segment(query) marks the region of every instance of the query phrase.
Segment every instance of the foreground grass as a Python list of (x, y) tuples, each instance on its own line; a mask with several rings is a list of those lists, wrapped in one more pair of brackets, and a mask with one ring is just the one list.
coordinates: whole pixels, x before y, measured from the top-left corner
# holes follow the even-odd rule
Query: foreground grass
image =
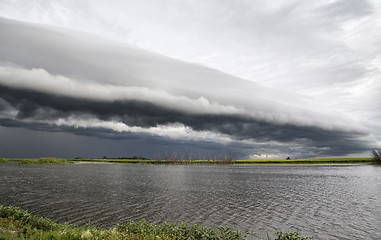
[[(245, 239), (248, 234), (242, 234), (238, 231), (227, 227), (221, 227), (218, 232), (208, 228), (197, 225), (189, 226), (185, 224), (176, 224), (166, 223), (159, 225), (150, 224), (144, 221), (131, 221), (122, 225), (118, 225), (112, 229), (108, 230), (100, 228), (91, 227), (89, 223), (86, 227), (77, 227), (67, 224), (58, 224), (49, 219), (33, 215), (16, 207), (8, 207), (0, 205), (0, 240), (25, 239), (74, 239), (108, 239), (112, 240), (127, 239), (176, 239), (180, 240), (184, 239), (209, 239), (213, 240), (224, 239)], [(312, 239), (312, 237), (304, 237), (295, 232), (286, 233), (278, 232), (276, 240), (301, 240)], [(266, 239), (270, 240), (270, 236)]]

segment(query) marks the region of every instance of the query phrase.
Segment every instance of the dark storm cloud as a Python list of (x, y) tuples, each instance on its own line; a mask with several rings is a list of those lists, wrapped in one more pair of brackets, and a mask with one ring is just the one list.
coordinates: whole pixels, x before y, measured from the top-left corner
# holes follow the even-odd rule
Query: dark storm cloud
[[(196, 157), (204, 157), (210, 154), (227, 154), (232, 156), (236, 159), (243, 159), (254, 153), (265, 155), (269, 153), (278, 154), (281, 156), (291, 156), (295, 158), (334, 156), (339, 156), (358, 153), (369, 150), (369, 146), (366, 142), (358, 140), (350, 136), (344, 136), (327, 139), (324, 141), (316, 141), (309, 139), (298, 139), (287, 144), (274, 144), (274, 142), (269, 142), (265, 144), (242, 143), (238, 142), (226, 144), (221, 144), (214, 142), (207, 141), (177, 140), (144, 134), (118, 132), (105, 128), (87, 128), (67, 126), (59, 126), (42, 123), (26, 123), (22, 121), (10, 119), (0, 119), (0, 126), (15, 129), (26, 129), (33, 130), (33, 133), (27, 132), (33, 140), (39, 139), (38, 132), (45, 132), (55, 134), (60, 139), (63, 133), (71, 133), (77, 136), (83, 136), (92, 138), (107, 139), (114, 141), (122, 141), (127, 145), (134, 145), (135, 152), (131, 151), (135, 155), (140, 155), (152, 158), (161, 157), (168, 153), (170, 154), (175, 153), (189, 155)], [(96, 157), (102, 157), (103, 155), (114, 156), (120, 156), (120, 151), (104, 152), (95, 151), (98, 155), (94, 154), (94, 150), (87, 152), (91, 148), (87, 143), (83, 143), (75, 148), (82, 149), (77, 151), (81, 156)], [(102, 148), (107, 149), (112, 149), (116, 142), (111, 143), (105, 142)], [(64, 146), (59, 140), (54, 144), (55, 141), (48, 143), (54, 145), (54, 148), (60, 149), (59, 145)], [(45, 150), (41, 149), (36, 151), (41, 152), (35, 157), (46, 156)], [(18, 153), (29, 155), (20, 148)], [(76, 137), (72, 136), (70, 141), (76, 141)], [(66, 152), (65, 156), (70, 157), (75, 157)], [(6, 156), (6, 151), (3, 151), (3, 156)], [(28, 143), (30, 146), (36, 143)], [(290, 150), (290, 145), (294, 146)], [(13, 144), (20, 144), (20, 139), (19, 142)], [(65, 152), (65, 149), (59, 150)], [(9, 140), (16, 136), (10, 137)]]
[[(132, 134), (128, 138), (125, 133), (122, 138), (107, 138), (99, 134), (99, 137), (93, 137), (101, 129), (88, 129), (84, 128), (78, 129), (71, 129), (77, 133), (72, 135), (69, 131), (61, 131), (65, 129), (51, 129), (55, 126), (47, 125), (36, 128), (31, 124), (23, 125), (20, 121), (9, 120), (6, 127), (0, 125), (0, 131), (3, 137), (0, 140), (0, 145), (1, 157), (56, 157), (71, 158), (78, 157), (87, 158), (120, 157), (142, 156), (153, 158), (159, 156), (165, 156), (166, 153), (172, 153), (191, 154), (196, 157), (200, 154), (223, 153), (227, 152), (225, 145), (219, 145), (215, 143), (207, 142), (199, 143), (192, 141), (178, 141), (169, 139), (157, 138), (150, 136), (145, 136), (140, 134), (136, 136)], [(246, 157), (249, 155), (237, 152), (236, 157)], [(112, 133), (115, 137), (115, 133), (108, 129), (102, 131)], [(90, 135), (86, 134), (91, 131)]]

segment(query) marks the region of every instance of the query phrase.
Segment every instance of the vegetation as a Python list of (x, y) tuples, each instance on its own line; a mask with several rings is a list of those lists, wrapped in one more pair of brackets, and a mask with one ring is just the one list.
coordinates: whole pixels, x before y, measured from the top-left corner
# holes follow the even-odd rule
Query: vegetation
[(372, 152), (373, 159), (376, 164), (381, 164), (381, 149), (373, 149)]
[(85, 162), (94, 163), (114, 163), (137, 164), (233, 164), (234, 160), (230, 156), (226, 155), (222, 155), (218, 156), (214, 155), (198, 156), (197, 158), (190, 155), (183, 155), (175, 153), (170, 154), (165, 154), (162, 158), (158, 157), (154, 159), (145, 158), (140, 156), (127, 157), (121, 158), (109, 158), (105, 156), (99, 159), (87, 159), (79, 158), (69, 159), (47, 158), (32, 159), (12, 158), (0, 158), (0, 162), (17, 162), (21, 164), (52, 164), (75, 163), (81, 163)]
[(17, 162), (21, 164), (59, 164), (72, 163), (72, 161), (66, 159), (52, 158), (39, 158), (35, 159), (27, 158), (0, 158), (0, 162)]
[(372, 163), (372, 158), (315, 158), (317, 159), (311, 158), (313, 159), (285, 159), (287, 160), (280, 159), (276, 160), (272, 159), (246, 160), (237, 160), (236, 159), (235, 164), (349, 164), (368, 163)]
[[(281, 231), (276, 233), (277, 237), (275, 240), (304, 240), (313, 239), (313, 237), (305, 237), (301, 235), (297, 232), (282, 233)], [(271, 239), (268, 235), (267, 240), (271, 240)]]
[(175, 152), (171, 152), (173, 153), (165, 153), (163, 157), (159, 154), (155, 156), (154, 161), (153, 163), (178, 164), (231, 164), (235, 163), (231, 155), (227, 154), (215, 154), (211, 153), (205, 154), (200, 154), (196, 155), (192, 154), (186, 154)]
[(125, 157), (112, 158), (108, 158), (107, 156), (102, 157), (105, 159), (124, 159), (139, 160), (149, 160), (151, 159), (147, 158), (141, 156)]
[[(159, 225), (150, 224), (143, 220), (139, 221), (134, 221), (130, 220), (127, 224), (118, 225), (113, 228), (108, 230), (100, 228), (93, 227), (89, 224), (85, 226), (76, 227), (68, 224), (58, 224), (49, 219), (33, 215), (16, 207), (8, 207), (0, 205), (0, 239), (80, 239), (111, 239), (115, 240), (122, 239), (176, 239), (180, 240), (184, 239), (208, 239), (212, 240), (225, 239), (229, 240), (240, 239), (245, 239), (249, 233), (242, 234), (238, 230), (225, 227), (220, 227), (218, 232), (209, 228), (200, 226), (196, 224), (192, 226), (183, 223), (179, 224), (166, 223)], [(313, 239), (310, 237), (306, 238), (295, 232), (286, 233), (278, 232), (276, 240), (302, 240)], [(270, 240), (269, 236), (267, 239)]]

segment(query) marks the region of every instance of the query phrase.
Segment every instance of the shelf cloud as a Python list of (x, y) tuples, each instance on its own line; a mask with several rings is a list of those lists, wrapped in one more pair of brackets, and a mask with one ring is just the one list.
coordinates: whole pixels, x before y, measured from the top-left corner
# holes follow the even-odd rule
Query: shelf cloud
[[(116, 142), (134, 145), (140, 141), (146, 146), (129, 150), (125, 155), (144, 155), (151, 157), (164, 151), (205, 152), (229, 152), (237, 158), (268, 156), (282, 157), (290, 155), (294, 157), (337, 156), (356, 155), (370, 150), (377, 141), (377, 136), (372, 135), (368, 124), (364, 124), (358, 119), (348, 117), (353, 109), (344, 109), (348, 114), (341, 114), (342, 109), (334, 108), (346, 98), (340, 94), (338, 101), (329, 105), (306, 95), (302, 91), (294, 92), (287, 88), (282, 89), (244, 79), (244, 73), (234, 76), (234, 70), (227, 73), (210, 63), (200, 64), (178, 59), (172, 54), (155, 53), (152, 48), (123, 43), (80, 31), (51, 25), (0, 18), (0, 131), (4, 137), (13, 133), (10, 129), (30, 135), (51, 134), (58, 136), (65, 135), (67, 139), (93, 139), (110, 154), (123, 154), (123, 149), (115, 150)], [(370, 5), (360, 5), (362, 11), (351, 13), (349, 5), (342, 4), (334, 11), (323, 11), (327, 14), (339, 14), (348, 18), (367, 15), (371, 10)], [(342, 69), (349, 68), (353, 77), (363, 76), (368, 73), (364, 68), (348, 65)], [(89, 151), (88, 141), (83, 140), (83, 151), (73, 151), (91, 157), (102, 153)], [(34, 153), (20, 150), (20, 156), (54, 154), (50, 152), (38, 151)], [(56, 146), (56, 155), (65, 155), (63, 150)], [(326, 93), (315, 87), (315, 94), (322, 96)], [(10, 156), (18, 155), (12, 151), (4, 152)], [(335, 75), (342, 79), (346, 77)]]

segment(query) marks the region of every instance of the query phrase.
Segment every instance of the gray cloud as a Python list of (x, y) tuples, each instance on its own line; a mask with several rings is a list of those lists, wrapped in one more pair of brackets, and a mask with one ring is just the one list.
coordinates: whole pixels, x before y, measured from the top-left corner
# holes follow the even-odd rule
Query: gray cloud
[(78, 99), (59, 96), (27, 90), (19, 90), (0, 86), (0, 93), (2, 99), (14, 107), (17, 111), (16, 119), (49, 119), (66, 118), (73, 115), (78, 115), (83, 113), (93, 115), (102, 120), (106, 120), (121, 121), (130, 126), (149, 127), (177, 123), (181, 123), (192, 128), (196, 131), (208, 131), (226, 134), (238, 139), (255, 139), (259, 141), (267, 141), (274, 140), (282, 142), (291, 141), (297, 139), (304, 138), (316, 141), (325, 141), (336, 140), (332, 138), (343, 139), (354, 136), (366, 135), (366, 133), (359, 131), (328, 130), (315, 126), (299, 126), (295, 124), (281, 124), (257, 120), (246, 116), (222, 114), (193, 114), (169, 108), (162, 107), (149, 102), (145, 102), (132, 100), (127, 101), (100, 102), (84, 99)]

